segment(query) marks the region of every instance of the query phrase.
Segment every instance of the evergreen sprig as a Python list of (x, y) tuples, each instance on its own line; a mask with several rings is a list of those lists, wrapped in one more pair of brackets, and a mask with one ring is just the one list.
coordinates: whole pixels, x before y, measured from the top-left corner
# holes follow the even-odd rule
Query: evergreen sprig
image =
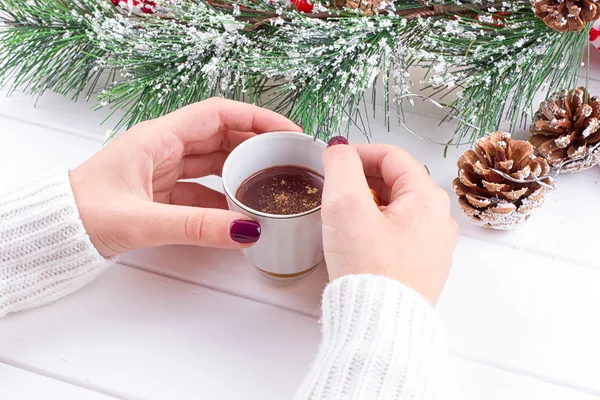
[[(400, 97), (412, 90), (408, 68), (418, 67), (427, 68), (428, 93), (458, 93), (458, 99), (449, 105), (460, 116), (481, 129), (473, 133), (466, 124), (459, 127), (459, 136), (473, 139), (497, 128), (505, 116), (514, 127), (531, 107), (534, 96), (544, 86), (549, 92), (575, 86), (588, 31), (560, 33), (551, 30), (535, 16), (528, 0), (510, 0), (500, 4), (460, 3), (438, 7), (415, 0), (396, 0), (373, 16), (358, 15), (354, 10), (338, 10), (325, 3), (316, 5), (313, 14), (303, 14), (277, 1), (233, 0), (229, 2), (206, 0), (157, 1), (156, 14), (140, 14), (125, 0), (117, 8), (108, 0), (0, 0), (0, 13), (4, 22), (0, 32), (0, 81), (14, 89), (23, 88), (35, 95), (51, 90), (77, 98), (81, 93), (99, 92), (100, 105), (126, 111), (117, 129), (165, 114), (187, 104), (213, 96), (219, 96), (266, 105), (283, 113), (312, 133), (323, 138), (345, 132), (353, 125), (369, 133), (369, 119), (379, 102), (384, 105), (387, 121), (391, 106), (402, 108)], [(371, 94), (373, 109), (367, 110), (366, 99)], [(374, 91), (379, 79), (384, 93)]]
[[(560, 33), (549, 29), (533, 12), (528, 4), (515, 3), (511, 13), (490, 16), (482, 13), (457, 19), (454, 23), (456, 29), (461, 31), (460, 35), (446, 35), (447, 25), (432, 24), (431, 34), (425, 42), (424, 50), (431, 53), (420, 64), (438, 72), (429, 81), (440, 90), (458, 91), (460, 97), (450, 105), (462, 118), (480, 127), (480, 132), (493, 132), (504, 116), (510, 121), (512, 131), (522, 121), (526, 121), (526, 112), (531, 108), (534, 97), (540, 90), (546, 89), (548, 94), (558, 89), (575, 87), (582, 62), (583, 51), (588, 40), (589, 25), (583, 32), (572, 32)], [(470, 130), (466, 124), (459, 128), (461, 139)], [(476, 140), (476, 133), (469, 140)]]
[(0, 83), (10, 86), (10, 92), (17, 88), (23, 88), (31, 94), (40, 95), (49, 90), (77, 98), (89, 82), (97, 82), (103, 70), (97, 66), (97, 61), (107, 57), (106, 51), (92, 43), (89, 38), (91, 28), (85, 16), (95, 12), (108, 17), (114, 15), (115, 10), (111, 7), (99, 7), (96, 1), (81, 1), (81, 6), (68, 7), (62, 0), (49, 0), (38, 3), (33, 3), (14, 0), (0, 0), (0, 10), (4, 26), (0, 26)]

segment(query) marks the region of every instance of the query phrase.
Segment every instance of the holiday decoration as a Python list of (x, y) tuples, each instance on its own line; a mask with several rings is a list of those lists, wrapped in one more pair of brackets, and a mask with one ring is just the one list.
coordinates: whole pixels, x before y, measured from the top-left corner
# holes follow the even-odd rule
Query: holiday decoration
[(341, 8), (346, 8), (352, 10), (360, 11), (362, 14), (371, 16), (379, 12), (379, 6), (385, 6), (386, 4), (384, 0), (335, 0), (334, 3), (336, 7)]
[(589, 36), (590, 40), (594, 45), (597, 49), (600, 44), (596, 41), (600, 38), (600, 22), (595, 22), (593, 27), (591, 29), (590, 27)]
[(542, 103), (530, 130), (532, 135), (530, 141), (542, 156), (547, 158), (551, 165), (557, 168), (562, 172), (571, 172), (591, 168), (600, 161), (600, 149), (598, 145), (600, 141), (600, 98), (590, 95), (585, 88), (581, 87), (573, 90), (556, 93)]
[(292, 4), (298, 9), (298, 11), (305, 13), (309, 13), (313, 11), (313, 4), (307, 0), (291, 0)]
[(534, 156), (534, 149), (529, 142), (521, 140), (512, 140), (510, 134), (498, 131), (485, 138), (479, 139), (474, 150), (467, 150), (458, 161), (458, 177), (453, 182), (453, 187), (459, 198), (459, 204), (464, 213), (476, 224), (485, 227), (502, 230), (509, 230), (528, 219), (532, 211), (543, 203), (545, 193), (553, 184), (553, 179), (548, 176), (550, 168), (545, 158)]
[(536, 15), (545, 22), (547, 26), (559, 32), (573, 31), (577, 32), (582, 30), (588, 22), (592, 22), (600, 18), (600, 10), (596, 0), (533, 0), (533, 3)]
[[(579, 73), (590, 27), (586, 22), (596, 18), (597, 7), (595, 1), (536, 1), (533, 8), (529, 0), (508, 0), (500, 2), (419, 0), (88, 0), (0, 0), (0, 15), (4, 23), (0, 35), (0, 80), (11, 91), (20, 87), (34, 96), (50, 91), (76, 97), (99, 98), (97, 105), (125, 112), (114, 131), (163, 115), (183, 106), (215, 95), (250, 102), (279, 111), (303, 127), (305, 131), (323, 139), (348, 132), (354, 126), (369, 135), (369, 120), (381, 104), (388, 127), (392, 108), (401, 116), (403, 96), (414, 91), (409, 68), (422, 68), (427, 72), (422, 82), (426, 88), (424, 94), (454, 99), (447, 106), (465, 122), (457, 128), (457, 142), (473, 141), (479, 136), (496, 130), (502, 119), (508, 119), (513, 129), (531, 107), (534, 96), (544, 85), (554, 91), (567, 87)], [(566, 16), (566, 26), (558, 22), (560, 13)]]
[[(596, 20), (593, 24), (589, 31), (589, 39), (592, 46), (597, 50), (600, 48), (600, 20)], [(591, 57), (591, 61), (590, 59), (592, 65), (597, 64), (598, 64), (598, 57), (595, 57), (595, 55), (592, 51)]]
[[(131, 0), (131, 6), (139, 8), (143, 13), (150, 14), (154, 13), (154, 7), (156, 7), (156, 3), (151, 0)], [(126, 6), (130, 5), (129, 4), (128, 0), (110, 0), (115, 6), (119, 6), (122, 2)]]

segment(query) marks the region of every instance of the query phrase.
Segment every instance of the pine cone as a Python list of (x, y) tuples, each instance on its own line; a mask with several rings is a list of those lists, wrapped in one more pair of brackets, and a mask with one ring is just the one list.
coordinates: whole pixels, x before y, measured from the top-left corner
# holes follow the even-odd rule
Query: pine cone
[(335, 0), (334, 3), (335, 7), (339, 8), (358, 9), (365, 15), (373, 15), (378, 13), (379, 7), (385, 0)]
[(493, 229), (506, 230), (514, 229), (515, 225), (528, 219), (533, 209), (542, 205), (547, 188), (536, 182), (530, 183), (516, 183), (491, 170), (493, 168), (519, 180), (532, 180), (534, 175), (541, 178), (542, 182), (552, 185), (554, 180), (549, 177), (542, 178), (551, 170), (545, 158), (533, 156), (534, 149), (529, 142), (522, 140), (511, 140), (510, 134), (498, 131), (485, 138), (480, 139), (476, 144), (475, 149), (466, 151), (457, 162), (459, 168), (458, 177), (453, 182), (453, 187), (459, 198), (459, 206), (475, 224)]
[(531, 136), (530, 141), (540, 154), (547, 158), (551, 165), (555, 167), (562, 165), (561, 172), (573, 172), (590, 168), (600, 162), (600, 148), (596, 147), (600, 141), (600, 97), (590, 97), (585, 88), (581, 87), (568, 92), (564, 91), (559, 94), (554, 94), (541, 104), (539, 111), (534, 115), (534, 122), (530, 128)]
[(600, 9), (595, 0), (533, 0), (533, 6), (537, 17), (544, 21), (547, 26), (559, 32), (573, 31), (577, 32), (582, 30), (587, 22), (594, 21), (600, 18)]

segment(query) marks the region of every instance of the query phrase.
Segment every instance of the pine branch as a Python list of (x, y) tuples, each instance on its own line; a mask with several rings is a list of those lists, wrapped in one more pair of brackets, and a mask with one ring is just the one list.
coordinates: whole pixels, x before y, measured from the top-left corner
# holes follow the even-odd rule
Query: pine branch
[[(511, 130), (516, 128), (520, 120), (526, 123), (525, 112), (532, 108), (534, 96), (544, 87), (550, 92), (565, 88), (570, 88), (575, 85), (588, 36), (587, 31), (561, 33), (550, 30), (533, 13), (526, 4), (521, 10), (500, 20), (490, 18), (481, 20), (465, 17), (455, 22), (456, 28), (463, 30), (462, 34), (451, 36), (445, 34), (446, 27), (434, 27), (423, 50), (434, 52), (440, 56), (420, 60), (422, 65), (438, 71), (428, 81), (439, 90), (458, 91), (461, 96), (450, 105), (460, 117), (480, 128), (480, 132), (472, 132), (467, 125), (461, 125), (458, 131), (460, 142), (470, 133), (470, 141), (497, 129), (504, 116), (510, 120)], [(475, 36), (483, 28), (488, 33)], [(523, 30), (516, 27), (528, 27)]]
[[(9, 93), (19, 87), (24, 88), (31, 94), (43, 94), (47, 89), (66, 95), (71, 95), (74, 100), (82, 93), (88, 83), (97, 81), (103, 69), (96, 63), (107, 55), (104, 50), (93, 45), (88, 36), (90, 30), (85, 15), (99, 9), (93, 1), (85, 0), (77, 3), (90, 8), (68, 7), (63, 0), (48, 0), (31, 4), (16, 0), (0, 0), (0, 10), (2, 10), (2, 22), (5, 26), (0, 32), (0, 45), (3, 50), (0, 54), (0, 81), (3, 85), (10, 84)], [(86, 98), (93, 90), (93, 86), (87, 89)], [(103, 10), (110, 14), (110, 9)]]
[[(366, 97), (372, 91), (373, 113), (378, 102), (383, 103), (388, 122), (390, 106), (402, 107), (397, 98), (411, 90), (408, 67), (417, 66), (428, 69), (429, 93), (460, 91), (463, 95), (452, 104), (459, 115), (482, 129), (471, 137), (495, 130), (504, 116), (514, 125), (532, 105), (533, 97), (542, 86), (554, 90), (575, 84), (587, 32), (561, 34), (550, 30), (533, 14), (529, 0), (513, 0), (500, 4), (425, 4), (416, 0), (397, 0), (396, 9), (373, 16), (362, 16), (348, 10), (303, 14), (269, 2), (234, 0), (231, 4), (189, 0), (174, 4), (157, 2), (160, 13), (152, 16), (129, 14), (127, 9), (115, 8), (109, 0), (0, 0), (0, 14), (4, 14), (6, 27), (0, 33), (0, 79), (14, 88), (23, 87), (32, 93), (41, 93), (49, 89), (75, 97), (87, 87), (100, 91), (100, 104), (126, 111), (117, 128), (127, 127), (211, 96), (219, 96), (266, 105), (285, 114), (310, 132), (324, 138), (348, 131), (353, 125), (368, 135), (369, 125)], [(115, 82), (99, 82), (99, 74), (106, 69), (120, 73)], [(374, 90), (379, 79), (383, 82), (383, 94)], [(468, 134), (467, 126), (460, 126), (458, 132), (461, 137)]]

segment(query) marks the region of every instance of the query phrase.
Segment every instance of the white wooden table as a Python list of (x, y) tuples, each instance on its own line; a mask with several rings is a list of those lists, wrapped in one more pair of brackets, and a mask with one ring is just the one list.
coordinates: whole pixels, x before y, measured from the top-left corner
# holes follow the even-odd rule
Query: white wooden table
[[(322, 268), (304, 280), (283, 284), (265, 279), (253, 270), (238, 252), (176, 246), (129, 252), (97, 281), (73, 295), (46, 306), (0, 319), (0, 400), (32, 399), (89, 400), (130, 399), (242, 399), (247, 400), (290, 399), (307, 371), (320, 341), (318, 322), (320, 294), (326, 282), (326, 271)], [(558, 188), (528, 223), (511, 233), (487, 231), (470, 225), (455, 205), (452, 211), (462, 230), (455, 257), (454, 268), (438, 308), (448, 333), (450, 352), (450, 399), (465, 400), (504, 399), (585, 400), (600, 399), (600, 208), (600, 167), (586, 172), (559, 177)], [(41, 98), (34, 108), (35, 99), (16, 92), (11, 98), (0, 97), (0, 181), (14, 180), (56, 166), (74, 167), (97, 151), (110, 124), (99, 126), (107, 111), (92, 112), (90, 103), (75, 103), (51, 93)], [(375, 142), (386, 142), (404, 146), (429, 168), (434, 179), (447, 191), (456, 172), (455, 161), (464, 149), (452, 150), (443, 158), (443, 148), (419, 141), (395, 125), (389, 134), (378, 119), (372, 122)], [(423, 108), (424, 115), (407, 115), (411, 126), (438, 139), (449, 139), (453, 126), (436, 127), (440, 118)], [(592, 81), (591, 89), (600, 95), (600, 82)], [(352, 136), (353, 142), (365, 141), (360, 135)]]

